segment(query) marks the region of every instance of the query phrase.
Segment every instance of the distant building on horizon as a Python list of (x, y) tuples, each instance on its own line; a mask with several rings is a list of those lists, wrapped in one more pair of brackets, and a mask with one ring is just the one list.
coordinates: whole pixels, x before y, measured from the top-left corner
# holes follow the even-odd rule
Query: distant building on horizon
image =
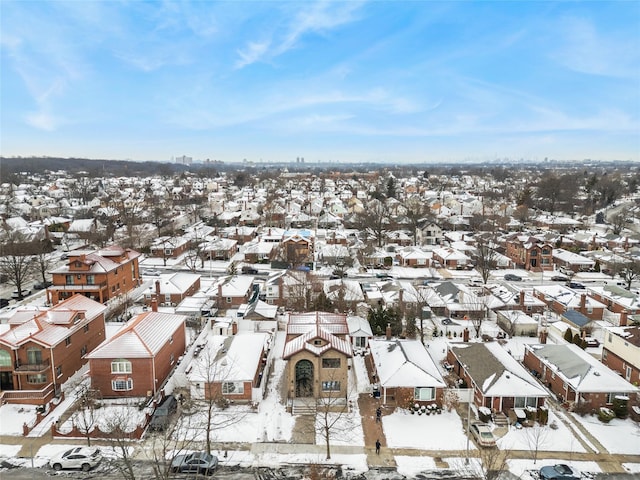
[(188, 157), (184, 155), (175, 158), (175, 163), (186, 165), (191, 165), (193, 161), (193, 159), (192, 157)]

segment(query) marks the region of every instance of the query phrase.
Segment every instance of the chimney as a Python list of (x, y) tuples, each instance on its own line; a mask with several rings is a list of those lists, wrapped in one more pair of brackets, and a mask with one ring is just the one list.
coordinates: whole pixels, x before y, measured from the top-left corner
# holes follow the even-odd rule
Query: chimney
[(580, 312), (584, 314), (584, 313), (586, 310), (586, 295), (587, 294), (583, 293), (580, 298)]
[(519, 294), (519, 305), (522, 307), (526, 306), (525, 305), (525, 294), (524, 290), (521, 290)]
[(152, 297), (151, 302), (151, 309), (153, 312), (157, 312), (158, 310), (158, 302), (156, 297)]
[(237, 335), (238, 331), (238, 326), (237, 322), (233, 321), (231, 325), (232, 329), (232, 335)]
[(547, 342), (547, 338), (548, 334), (546, 330), (542, 330), (539, 334), (539, 339), (541, 344), (546, 344)]
[(159, 297), (161, 293), (160, 285), (160, 281), (158, 280), (156, 280), (155, 285), (155, 290), (156, 296), (158, 296)]
[(387, 340), (391, 340), (391, 330), (390, 323), (388, 323), (386, 327), (385, 334), (386, 332), (386, 338)]
[(626, 310), (622, 310), (620, 314), (619, 325), (620, 326), (627, 326), (628, 322), (628, 311)]
[(465, 328), (463, 331), (463, 340), (465, 343), (469, 341), (469, 335), (470, 337), (469, 329), (465, 327)]

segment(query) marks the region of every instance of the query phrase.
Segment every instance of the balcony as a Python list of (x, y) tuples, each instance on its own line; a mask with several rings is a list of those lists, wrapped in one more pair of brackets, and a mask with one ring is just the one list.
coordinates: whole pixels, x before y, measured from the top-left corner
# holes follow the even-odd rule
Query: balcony
[(50, 368), (50, 362), (48, 358), (40, 363), (22, 363), (18, 362), (16, 365), (15, 372), (20, 374), (22, 373), (29, 374), (36, 373), (40, 373), (46, 371)]

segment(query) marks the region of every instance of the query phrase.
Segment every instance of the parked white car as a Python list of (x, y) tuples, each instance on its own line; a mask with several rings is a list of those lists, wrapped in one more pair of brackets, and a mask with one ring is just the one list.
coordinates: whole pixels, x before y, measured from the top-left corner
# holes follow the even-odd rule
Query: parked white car
[(59, 471), (63, 469), (80, 469), (85, 472), (97, 466), (101, 462), (102, 458), (99, 448), (77, 447), (62, 452), (51, 458), (49, 464), (54, 470)]

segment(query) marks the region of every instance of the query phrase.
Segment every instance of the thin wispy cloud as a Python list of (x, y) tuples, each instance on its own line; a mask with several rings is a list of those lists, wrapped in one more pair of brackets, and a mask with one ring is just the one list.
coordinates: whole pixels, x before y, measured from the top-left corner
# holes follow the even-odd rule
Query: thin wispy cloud
[(526, 154), (573, 158), (591, 150), (604, 159), (620, 155), (640, 161), (640, 33), (638, 29), (640, 6), (637, 2), (376, 2), (342, 1), (205, 2), (199, 1), (121, 2), (104, 1), (84, 2), (3, 0), (0, 21), (0, 95), (3, 100), (1, 132), (4, 155), (38, 151), (62, 155), (87, 147), (86, 157), (105, 157), (105, 152), (125, 158), (166, 159), (178, 154), (217, 159), (221, 151), (233, 158), (293, 156), (363, 159), (397, 154), (396, 161), (422, 157), (422, 151), (474, 157), (492, 156), (503, 145), (512, 155), (521, 144)]

